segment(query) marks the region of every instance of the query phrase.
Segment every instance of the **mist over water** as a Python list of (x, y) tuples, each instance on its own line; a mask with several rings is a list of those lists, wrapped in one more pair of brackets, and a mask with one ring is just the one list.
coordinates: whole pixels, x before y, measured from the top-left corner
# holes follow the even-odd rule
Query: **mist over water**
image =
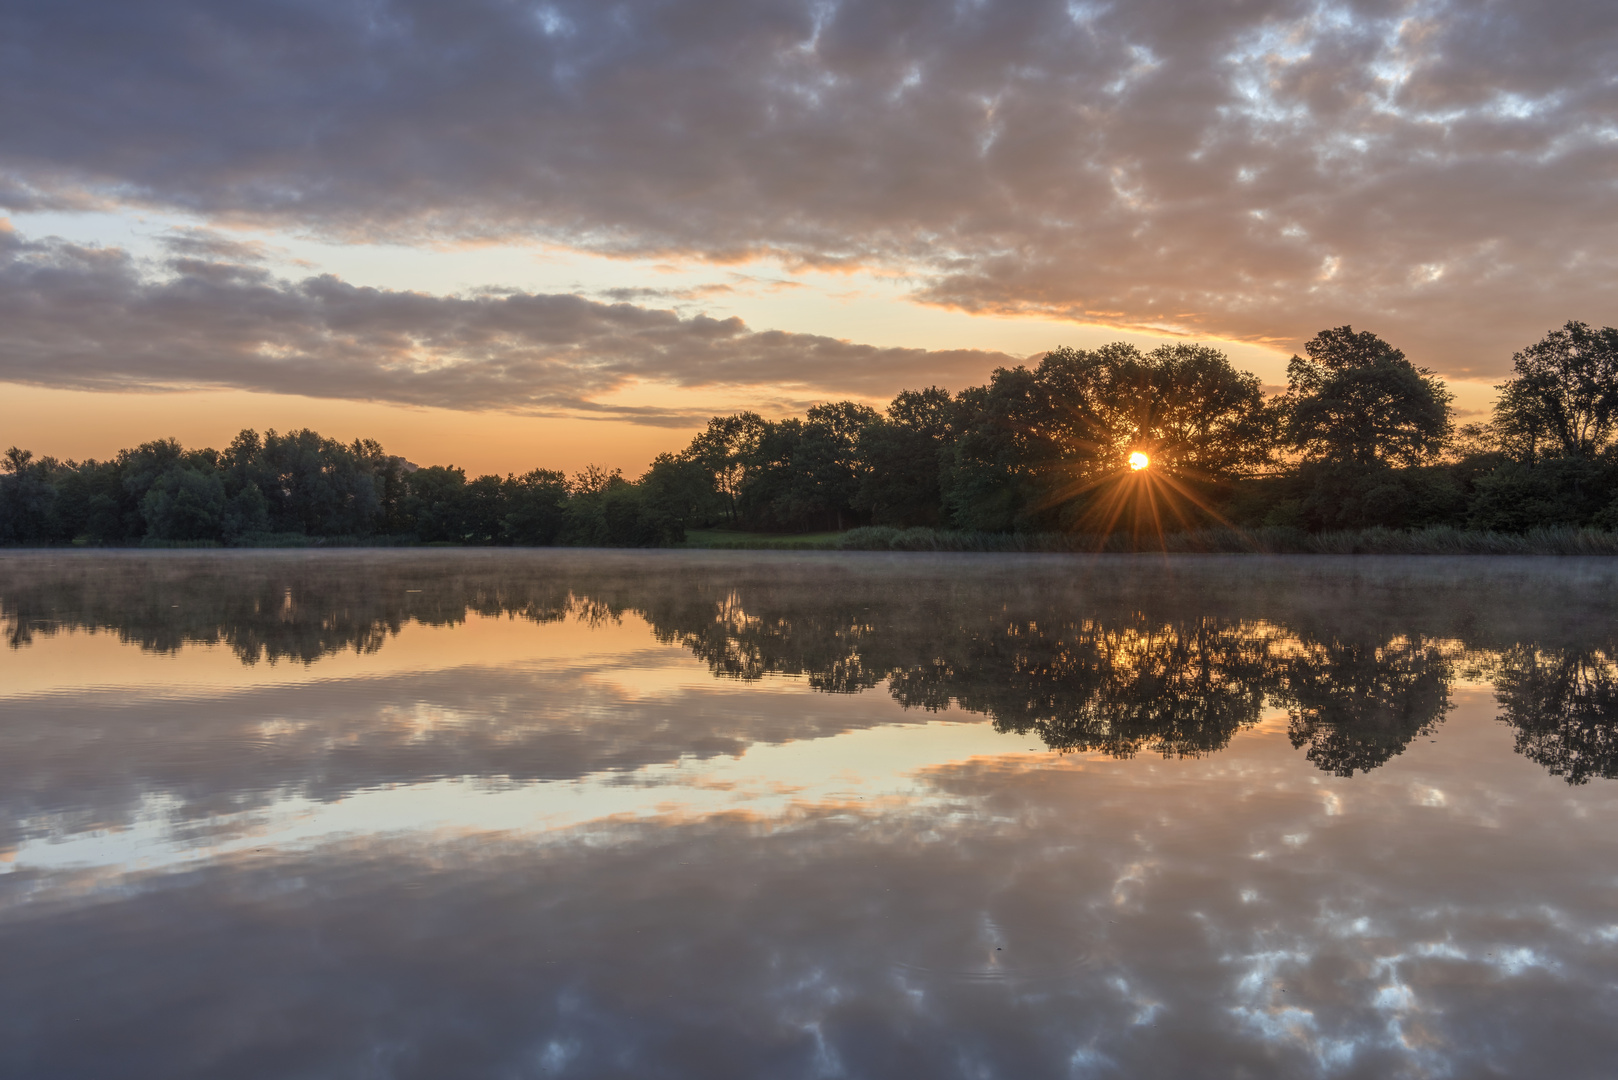
[(0, 554), (0, 912), (0, 1075), (92, 1077), (793, 1076), (1606, 1076), (1618, 1051), (1618, 834), (1617, 568), (1604, 559), (1382, 559), (410, 550), (404, 551)]

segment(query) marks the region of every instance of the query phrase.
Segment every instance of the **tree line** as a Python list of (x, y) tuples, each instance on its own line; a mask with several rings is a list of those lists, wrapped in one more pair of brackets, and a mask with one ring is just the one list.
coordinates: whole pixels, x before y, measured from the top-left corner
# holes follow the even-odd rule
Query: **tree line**
[[(1456, 426), (1451, 396), (1435, 375), (1374, 334), (1344, 326), (1319, 332), (1289, 364), (1287, 390), (1273, 396), (1214, 347), (1173, 343), (1147, 352), (1122, 342), (1087, 351), (1059, 347), (1031, 366), (995, 369), (987, 383), (952, 394), (938, 387), (902, 391), (883, 412), (849, 401), (818, 404), (802, 416), (771, 421), (749, 411), (714, 418), (681, 452), (661, 454), (638, 480), (594, 466), (570, 476), (555, 470), (471, 477), (455, 466), (418, 467), (367, 439), (344, 444), (311, 431), (244, 431), (223, 450), (185, 448), (172, 439), (149, 442), (104, 461), (61, 461), (12, 447), (0, 465), (0, 543), (107, 545), (186, 542), (252, 543), (299, 537), (461, 544), (656, 546), (680, 542), (691, 527), (797, 532), (877, 525), (996, 532), (1142, 532), (1218, 526), (1284, 526), (1307, 530), (1448, 526), (1509, 532), (1550, 525), (1618, 529), (1618, 330), (1571, 322), (1517, 353), (1489, 421)], [(1146, 455), (1146, 468), (1131, 469), (1131, 455)]]

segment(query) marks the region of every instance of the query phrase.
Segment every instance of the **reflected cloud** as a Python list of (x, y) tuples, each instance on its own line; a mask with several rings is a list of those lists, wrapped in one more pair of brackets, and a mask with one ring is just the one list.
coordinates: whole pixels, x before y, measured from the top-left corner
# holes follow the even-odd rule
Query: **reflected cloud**
[[(21, 977), (0, 982), (0, 1073), (183, 1078), (317, 1073), (576, 1075), (1191, 1075), (1203, 1070), (1304, 1078), (1485, 1072), (1597, 1077), (1611, 1058), (1605, 998), (1618, 958), (1609, 900), (1618, 786), (1560, 781), (1605, 775), (1594, 751), (1612, 687), (1611, 569), (1597, 560), (1335, 560), (870, 556), (712, 552), (333, 552), (0, 554), (0, 604), (14, 665), (114, 634), (153, 671), (146, 684), (80, 673), (4, 692), (0, 743), (0, 947)], [(177, 662), (198, 651), (253, 678), (235, 687)], [(1441, 742), (1400, 755), (1424, 730)]]
[[(830, 1061), (849, 1074), (1062, 1075), (1071, 1061), (1137, 1074), (1183, 1075), (1214, 1065), (1259, 1076), (1399, 1075), (1438, 1068), (1596, 1076), (1608, 1037), (1598, 1004), (1618, 955), (1599, 935), (1611, 921), (1604, 873), (1610, 792), (1581, 820), (1562, 815), (1560, 787), (1513, 788), (1510, 755), (1449, 776), (1460, 808), (1412, 819), (1392, 777), (1357, 778), (1348, 814), (1328, 819), (1283, 736), (1248, 745), (1239, 779), (1210, 760), (1192, 762), (977, 758), (926, 770), (930, 799), (865, 810), (839, 805), (766, 820), (739, 815), (601, 821), (540, 834), (488, 831), (333, 839), (306, 850), (244, 850), (172, 872), (129, 872), (99, 884), (92, 871), (0, 875), (0, 944), (33, 978), (0, 983), (0, 1012), (19, 1034), (0, 1048), (8, 1072), (92, 1072), (117, 1053), (131, 1076), (283, 1075), (290, 1070), (358, 1070), (384, 1047), (394, 1076), (431, 1076), (444, 1070), (533, 1071), (552, 1059), (580, 1074), (814, 1075)], [(1511, 789), (1522, 815), (1564, 827), (1500, 833), (1472, 813)], [(1307, 846), (1253, 861), (1245, 845), (1304, 828), (1314, 835)], [(1485, 712), (1461, 710), (1459, 739), (1481, 745), (1493, 736)], [(115, 977), (83, 978), (91, 956)]]

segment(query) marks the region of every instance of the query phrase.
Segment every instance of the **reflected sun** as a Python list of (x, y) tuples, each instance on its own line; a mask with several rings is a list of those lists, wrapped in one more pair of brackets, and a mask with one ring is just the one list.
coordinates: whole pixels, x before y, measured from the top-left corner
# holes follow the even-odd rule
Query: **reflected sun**
[(1150, 462), (1148, 455), (1139, 451), (1130, 453), (1128, 461), (1132, 471), (1140, 471), (1145, 469), (1149, 466)]

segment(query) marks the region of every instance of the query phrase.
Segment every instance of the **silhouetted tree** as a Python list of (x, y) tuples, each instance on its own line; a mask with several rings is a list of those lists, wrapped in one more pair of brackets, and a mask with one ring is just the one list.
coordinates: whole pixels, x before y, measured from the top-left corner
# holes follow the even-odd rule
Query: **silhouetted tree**
[(1320, 332), (1304, 346), (1307, 358), (1293, 356), (1288, 367), (1289, 389), (1283, 400), (1286, 442), (1310, 460), (1354, 463), (1361, 466), (1416, 465), (1440, 453), (1452, 431), (1450, 395), (1433, 372), (1407, 362), (1402, 352), (1369, 332), (1357, 332), (1348, 325)]
[(216, 471), (207, 471), (175, 464), (157, 477), (142, 499), (141, 511), (147, 525), (147, 535), (164, 540), (215, 540), (221, 537), (227, 505), (223, 482)]
[(1547, 456), (1593, 458), (1610, 444), (1618, 416), (1618, 329), (1608, 327), (1597, 330), (1581, 322), (1571, 321), (1513, 356), (1513, 377), (1496, 388), (1501, 392), (1494, 410), (1494, 425), (1505, 450), (1530, 465)]
[(465, 470), (452, 465), (419, 468), (407, 476), (408, 492), (403, 501), (403, 517), (411, 531), (424, 542), (463, 542), (468, 532), (468, 501)]
[(1097, 389), (1097, 405), (1106, 433), (1106, 467), (1122, 469), (1130, 452), (1137, 449), (1150, 455), (1154, 469), (1189, 478), (1224, 480), (1255, 473), (1269, 464), (1276, 434), (1276, 416), (1269, 407), (1257, 376), (1237, 371), (1223, 352), (1207, 346), (1182, 343), (1162, 346), (1144, 355), (1131, 346), (1111, 346), (1101, 351), (1108, 361), (1105, 384)]
[(853, 504), (860, 487), (862, 469), (858, 449), (863, 433), (881, 418), (871, 407), (845, 401), (812, 406), (789, 458), (790, 480), (786, 487), (784, 506), (778, 506), (776, 517), (783, 522), (816, 522), (842, 529), (849, 524), (855, 512)]
[[(987, 386), (967, 388), (957, 395), (956, 437), (941, 473), (941, 488), (949, 520), (956, 528), (997, 532), (1053, 526), (1056, 519), (1047, 496), (1053, 478), (1063, 466), (1087, 461), (1095, 455), (1087, 410), (1093, 399), (1086, 386), (1088, 356), (1070, 364), (1068, 356), (1051, 354), (1035, 372), (1023, 367), (995, 369)], [(1062, 393), (1068, 406), (1059, 412), (1053, 390)]]
[(665, 453), (657, 456), (646, 473), (636, 483), (650, 512), (667, 519), (672, 527), (676, 527), (682, 540), (685, 529), (698, 523), (712, 505), (714, 492), (710, 473), (704, 465), (686, 457)]
[(738, 519), (740, 496), (750, 478), (749, 470), (756, 462), (759, 444), (765, 433), (766, 424), (756, 413), (744, 412), (729, 416), (712, 418), (705, 430), (693, 439), (684, 456), (700, 465), (708, 475), (713, 489), (721, 498), (729, 521), (734, 525)]
[(902, 391), (889, 406), (885, 417), (867, 425), (860, 435), (857, 454), (862, 466), (859, 489), (854, 498), (854, 507), (869, 515), (872, 524), (896, 526), (938, 526), (943, 522), (943, 500), (940, 478), (942, 459), (954, 439), (954, 405), (947, 391), (931, 386), (923, 391)]
[[(959, 527), (995, 530), (1065, 526), (1107, 530), (1125, 503), (1141, 501), (1152, 484), (1150, 504), (1136, 509), (1191, 523), (1206, 503), (1187, 484), (1219, 483), (1260, 470), (1269, 460), (1277, 421), (1256, 377), (1236, 371), (1222, 352), (1205, 346), (1172, 345), (1146, 353), (1122, 342), (1092, 351), (1061, 348), (1046, 355), (1034, 371), (1022, 368), (996, 370), (988, 386), (964, 391), (957, 401), (957, 435), (941, 486), (952, 519)], [(1155, 472), (1130, 484), (1128, 458), (1133, 451), (1146, 452)]]
[(47, 544), (56, 539), (57, 527), (56, 506), (57, 492), (50, 479), (55, 463), (52, 459), (35, 460), (32, 453), (14, 446), (5, 451), (0, 479), (0, 542), (15, 544)]
[(505, 535), (510, 542), (523, 545), (550, 545), (558, 542), (567, 525), (566, 511), (569, 494), (565, 474), (559, 471), (539, 469), (509, 480), (506, 486), (508, 502), (503, 526)]

